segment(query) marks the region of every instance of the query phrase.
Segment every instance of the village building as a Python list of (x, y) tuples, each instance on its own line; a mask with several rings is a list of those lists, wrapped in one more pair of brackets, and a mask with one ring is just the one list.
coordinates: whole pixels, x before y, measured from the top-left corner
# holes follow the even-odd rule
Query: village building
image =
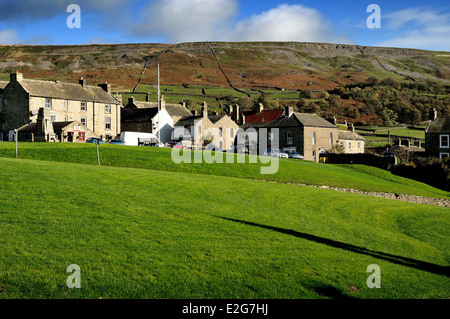
[(342, 147), (343, 153), (348, 154), (360, 154), (365, 153), (365, 138), (360, 135), (354, 131), (354, 127), (350, 126), (347, 130), (338, 130), (338, 144)]
[(305, 160), (319, 162), (320, 154), (324, 153), (331, 149), (338, 141), (338, 127), (319, 116), (315, 114), (301, 113), (294, 112), (289, 107), (284, 117), (259, 127), (268, 129), (268, 148), (271, 148), (272, 133), (269, 129), (279, 129), (279, 142), (278, 148), (283, 149), (289, 149), (294, 150), (303, 155)]
[(78, 84), (66, 83), (55, 81), (45, 81), (25, 79), (21, 73), (15, 72), (10, 75), (10, 81), (3, 91), (1, 109), (1, 130), (0, 139), (9, 140), (13, 130), (21, 128), (25, 125), (37, 123), (39, 109), (47, 109), (53, 123), (60, 122), (69, 123), (76, 122), (86, 128), (86, 132), (92, 132), (96, 136), (106, 140), (117, 137), (121, 133), (120, 118), (120, 97), (111, 95), (111, 86), (106, 83), (95, 86), (88, 85), (85, 79), (81, 78)]
[(442, 159), (450, 157), (450, 117), (438, 117), (437, 114), (434, 116), (434, 120), (431, 120), (425, 132), (425, 144), (426, 154), (429, 156), (436, 157)]
[(190, 142), (192, 148), (201, 149), (206, 141), (224, 151), (225, 151), (232, 147), (235, 141), (239, 127), (228, 115), (224, 114), (220, 115), (216, 113), (208, 114), (207, 104), (204, 102), (202, 107), (202, 111), (200, 115), (194, 110), (190, 116), (183, 117), (175, 123), (173, 138), (175, 140), (179, 140), (183, 139), (185, 143)]
[(161, 96), (160, 111), (158, 113), (158, 103), (148, 101), (144, 102), (136, 101), (134, 97), (130, 97), (127, 105), (121, 110), (122, 131), (153, 133), (153, 134), (158, 135), (158, 123), (160, 123), (160, 139), (162, 143), (166, 143), (172, 140), (172, 135), (175, 123), (183, 117), (190, 116), (193, 114), (186, 108), (184, 104), (166, 104), (163, 96)]

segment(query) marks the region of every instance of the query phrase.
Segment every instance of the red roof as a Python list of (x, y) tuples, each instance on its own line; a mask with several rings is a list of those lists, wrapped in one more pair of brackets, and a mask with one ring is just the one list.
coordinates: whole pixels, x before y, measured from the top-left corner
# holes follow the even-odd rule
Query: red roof
[(276, 110), (264, 110), (261, 112), (256, 114), (246, 115), (245, 118), (245, 123), (266, 123), (271, 122), (281, 117), (284, 111), (283, 109), (280, 109)]

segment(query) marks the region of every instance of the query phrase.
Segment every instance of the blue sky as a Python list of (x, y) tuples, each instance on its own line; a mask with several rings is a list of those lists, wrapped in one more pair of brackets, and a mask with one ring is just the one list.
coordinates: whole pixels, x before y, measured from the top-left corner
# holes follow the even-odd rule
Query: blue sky
[[(0, 0), (0, 44), (80, 44), (103, 43), (136, 43), (149, 42), (174, 43), (200, 41), (283, 41), (343, 43), (370, 46), (388, 46), (450, 51), (450, 2), (438, 0), (420, 1), (415, 0), (403, 1), (321, 0), (270, 0), (94, 0), (22, 0), (10, 1)], [(66, 12), (67, 6), (73, 3), (81, 7), (81, 28), (68, 29), (66, 22), (70, 14)], [(366, 12), (369, 4), (378, 4), (381, 10), (381, 28), (369, 29), (366, 22), (371, 13)]]

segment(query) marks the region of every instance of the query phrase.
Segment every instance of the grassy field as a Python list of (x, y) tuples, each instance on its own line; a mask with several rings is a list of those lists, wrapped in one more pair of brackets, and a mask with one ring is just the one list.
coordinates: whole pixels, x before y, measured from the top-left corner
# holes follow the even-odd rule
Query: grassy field
[[(186, 173), (18, 159), (0, 158), (0, 298), (213, 298), (449, 298), (449, 209), (413, 204), (332, 191), (228, 177)], [(381, 289), (370, 289), (366, 287), (367, 267), (372, 264), (380, 265), (381, 272)], [(81, 269), (81, 289), (67, 289), (67, 266), (77, 264)], [(148, 155), (153, 153), (146, 150), (136, 150)], [(370, 169), (370, 175), (381, 173)], [(334, 167), (337, 172), (344, 168)]]
[[(235, 157), (234, 163), (192, 164), (177, 164), (172, 161), (171, 154), (171, 149), (163, 148), (159, 149), (140, 147), (109, 145), (99, 145), (101, 165), (179, 172), (196, 173), (201, 174), (243, 178), (248, 179), (260, 179), (281, 182), (301, 183), (311, 185), (322, 185), (356, 189), (364, 191), (371, 191), (397, 193), (444, 198), (450, 198), (450, 193), (415, 181), (397, 176), (380, 169), (371, 169), (365, 172), (357, 171), (348, 166), (333, 165), (287, 159), (280, 159), (278, 173), (271, 175), (261, 175), (261, 167), (271, 165), (258, 162), (254, 164), (249, 162), (249, 158), (244, 156), (246, 164), (240, 164)], [(31, 159), (97, 165), (96, 149), (94, 144), (73, 144), (19, 143), (19, 158), (24, 159)], [(0, 157), (15, 157), (14, 143), (0, 142)], [(227, 162), (224, 153), (217, 153)]]

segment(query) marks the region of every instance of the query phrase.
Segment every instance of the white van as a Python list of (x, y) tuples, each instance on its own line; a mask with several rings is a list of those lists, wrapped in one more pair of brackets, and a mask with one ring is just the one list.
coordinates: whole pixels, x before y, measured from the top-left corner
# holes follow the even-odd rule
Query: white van
[(138, 146), (146, 144), (150, 144), (161, 147), (165, 146), (160, 142), (160, 141), (156, 135), (150, 133), (134, 132), (122, 132), (120, 138), (123, 142), (125, 145), (132, 146)]

